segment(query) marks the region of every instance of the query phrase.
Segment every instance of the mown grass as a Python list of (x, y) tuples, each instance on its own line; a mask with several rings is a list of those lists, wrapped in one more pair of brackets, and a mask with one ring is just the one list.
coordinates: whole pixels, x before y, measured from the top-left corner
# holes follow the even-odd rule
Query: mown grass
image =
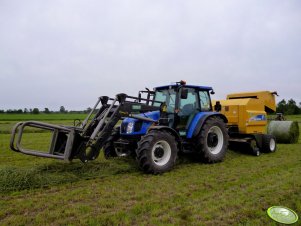
[[(49, 114), (44, 114), (42, 113), (40, 114), (0, 114), (0, 134), (10, 134), (13, 126), (18, 122), (21, 121), (27, 121), (31, 120), (36, 121), (46, 121), (46, 122), (54, 124), (67, 125), (71, 126), (74, 125), (74, 120), (78, 120), (77, 119), (81, 120), (85, 119), (86, 115), (87, 114), (72, 114), (74, 113), (62, 114), (55, 113)], [(41, 130), (32, 129), (28, 132), (41, 132)]]
[(64, 114), (60, 113), (54, 113), (46, 114), (42, 113), (38, 114), (11, 114), (4, 113), (0, 114), (0, 121), (25, 121), (29, 120), (42, 121), (60, 121), (78, 119), (84, 119), (86, 116), (86, 114), (74, 113), (68, 113)]
[[(0, 134), (0, 224), (7, 225), (153, 225), (278, 225), (267, 217), (266, 210), (273, 205), (283, 205), (293, 209), (301, 216), (301, 202), (300, 198), (301, 188), (301, 149), (300, 138), (298, 144), (288, 145), (278, 145), (278, 152), (271, 154), (266, 154), (256, 157), (229, 150), (223, 163), (216, 164), (203, 164), (195, 161), (193, 156), (186, 156), (181, 158), (173, 171), (160, 175), (145, 175), (139, 171), (134, 160), (130, 159), (116, 159), (106, 160), (101, 156), (95, 161), (84, 165), (79, 161), (75, 161), (70, 164), (55, 160), (38, 158), (15, 153), (9, 150), (8, 143), (10, 136), (6, 134)], [(35, 148), (41, 148), (47, 144), (47, 134), (41, 134), (32, 138), (29, 143), (34, 142)], [(29, 139), (35, 134), (28, 134)]]

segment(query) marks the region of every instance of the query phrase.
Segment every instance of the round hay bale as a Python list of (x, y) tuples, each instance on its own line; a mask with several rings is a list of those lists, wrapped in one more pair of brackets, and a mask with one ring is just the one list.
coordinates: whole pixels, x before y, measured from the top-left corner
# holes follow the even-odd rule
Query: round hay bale
[(271, 121), (268, 126), (267, 133), (273, 135), (276, 137), (277, 143), (297, 143), (299, 138), (299, 129), (298, 122), (292, 121)]

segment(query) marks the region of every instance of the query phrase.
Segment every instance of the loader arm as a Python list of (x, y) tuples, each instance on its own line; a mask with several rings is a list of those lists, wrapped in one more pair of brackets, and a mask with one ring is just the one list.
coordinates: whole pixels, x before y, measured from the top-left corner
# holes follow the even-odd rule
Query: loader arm
[[(95, 105), (84, 121), (78, 126), (61, 126), (35, 121), (21, 122), (16, 124), (12, 131), (10, 146), (11, 150), (25, 154), (41, 157), (58, 159), (67, 161), (71, 161), (73, 159), (80, 159), (83, 163), (97, 158), (101, 149), (109, 137), (115, 125), (124, 117), (139, 117), (134, 114), (160, 109), (160, 108), (143, 103), (138, 102), (143, 101), (147, 103), (153, 102), (153, 100), (133, 97), (122, 93), (117, 95), (114, 99), (104, 96), (100, 97)], [(22, 139), (24, 131), (28, 127), (41, 129), (52, 133), (52, 136), (48, 152), (28, 149), (22, 146)], [(97, 108), (100, 102), (102, 105), (97, 112), (94, 117), (90, 120), (91, 117)], [(140, 120), (148, 120), (150, 119), (139, 116)]]

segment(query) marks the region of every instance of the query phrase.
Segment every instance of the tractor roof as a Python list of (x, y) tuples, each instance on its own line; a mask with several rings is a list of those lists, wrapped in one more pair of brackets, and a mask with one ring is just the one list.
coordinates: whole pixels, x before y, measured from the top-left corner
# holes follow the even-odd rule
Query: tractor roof
[[(214, 89), (212, 87), (204, 86), (188, 85), (183, 85), (183, 87), (190, 88), (192, 88), (202, 90), (207, 90), (209, 91)], [(156, 87), (153, 89), (158, 90), (172, 88), (176, 88), (182, 85), (178, 84), (170, 84), (172, 85), (168, 85)]]

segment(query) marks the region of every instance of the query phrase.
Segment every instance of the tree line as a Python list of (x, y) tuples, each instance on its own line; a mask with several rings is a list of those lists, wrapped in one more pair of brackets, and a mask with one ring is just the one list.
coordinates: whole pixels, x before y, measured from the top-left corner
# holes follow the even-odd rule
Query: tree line
[(300, 102), (298, 107), (297, 104), (295, 100), (291, 99), (287, 101), (284, 99), (277, 104), (277, 109), (275, 110), (279, 113), (283, 113), (285, 115), (292, 115), (301, 114), (301, 102)]
[(86, 113), (91, 111), (91, 108), (87, 108), (86, 110), (78, 110), (80, 111), (70, 110), (71, 111), (66, 110), (64, 106), (61, 106), (58, 111), (52, 111), (48, 109), (50, 108), (44, 108), (44, 110), (40, 110), (39, 108), (33, 108), (15, 109), (1, 110), (0, 108), (0, 115), (1, 113), (14, 114), (38, 114), (42, 113), (46, 114), (57, 113), (65, 113), (63, 114), (72, 113)]
[[(61, 106), (58, 111), (50, 111), (48, 107), (43, 109), (45, 110), (41, 111), (37, 108), (33, 108), (27, 109), (28, 108), (20, 109), (9, 109), (5, 111), (0, 109), (0, 113), (17, 114), (28, 114), (26, 113), (32, 114), (36, 114), (43, 113), (47, 114), (56, 113), (87, 113), (91, 111), (91, 108), (87, 108), (86, 110), (76, 111), (70, 111), (66, 110), (64, 106)], [(287, 101), (284, 99), (277, 104), (276, 112), (278, 113), (282, 113), (285, 115), (292, 115), (301, 114), (301, 101), (298, 106), (295, 100), (291, 99)]]

